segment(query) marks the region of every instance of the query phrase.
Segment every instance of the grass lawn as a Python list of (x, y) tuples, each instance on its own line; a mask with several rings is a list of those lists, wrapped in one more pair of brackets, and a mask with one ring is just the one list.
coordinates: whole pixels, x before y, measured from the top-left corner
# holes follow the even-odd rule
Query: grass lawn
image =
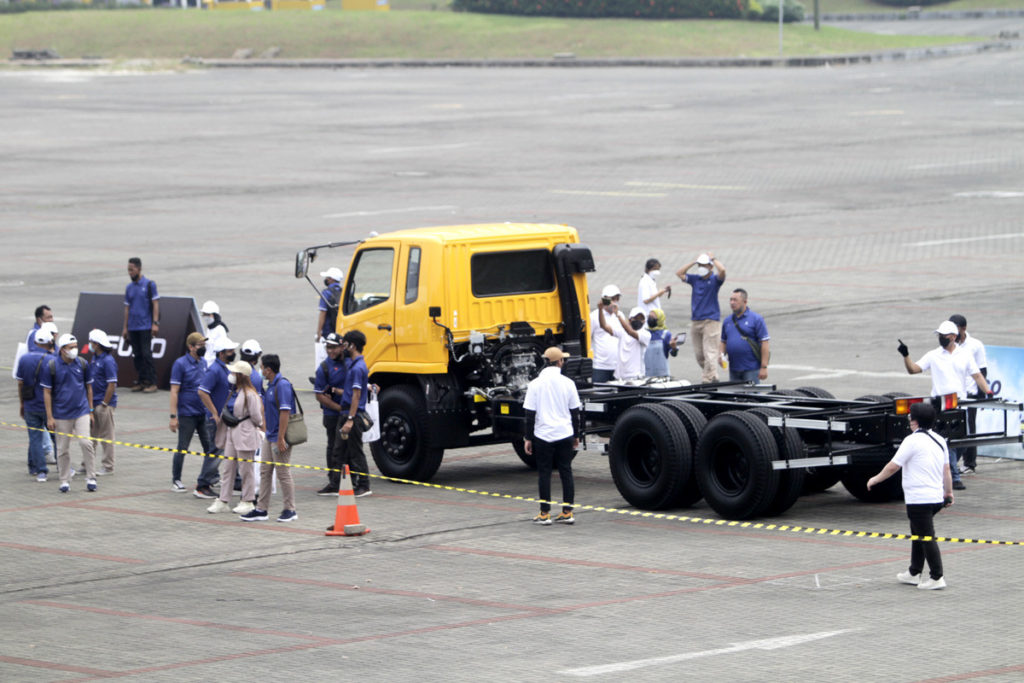
[[(178, 59), (187, 56), (214, 58), (230, 57), (237, 48), (250, 48), (258, 53), (272, 46), (281, 47), (281, 58), (547, 58), (559, 52), (571, 52), (581, 57), (775, 56), (778, 52), (777, 26), (773, 23), (714, 20), (639, 21), (616, 19), (529, 18), (434, 11), (344, 12), (329, 9), (321, 12), (208, 12), (162, 9), (144, 10), (33, 12), (0, 16), (0, 44), (13, 49), (53, 48), (63, 57), (96, 56), (117, 59), (143, 58)], [(872, 35), (825, 27), (817, 33), (808, 25), (787, 25), (784, 32), (786, 55), (822, 55), (969, 42), (958, 37)]]

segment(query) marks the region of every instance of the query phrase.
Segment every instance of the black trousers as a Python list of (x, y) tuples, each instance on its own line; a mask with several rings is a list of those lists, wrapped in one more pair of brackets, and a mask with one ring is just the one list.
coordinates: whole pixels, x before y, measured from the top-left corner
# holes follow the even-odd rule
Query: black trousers
[[(345, 423), (348, 409), (346, 408), (337, 423), (337, 435), (334, 445), (334, 455), (332, 467), (340, 469), (347, 464), (352, 474), (353, 489), (370, 489), (370, 480), (368, 474), (368, 465), (362, 442), (363, 431), (359, 420), (354, 420), (347, 439), (342, 439), (341, 428)], [(331, 476), (337, 476), (340, 484), (340, 473), (331, 472)]]
[[(551, 501), (551, 476), (553, 469), (557, 468), (562, 486), (562, 493), (563, 511), (571, 511), (574, 500), (574, 483), (571, 465), (573, 458), (574, 437), (570, 437), (552, 442), (548, 442), (538, 438), (532, 440), (533, 453), (536, 459), (538, 475), (539, 495), (542, 501)], [(539, 509), (543, 512), (548, 512), (550, 508), (550, 503), (542, 502)]]
[[(977, 463), (977, 447), (967, 447), (960, 449), (960, 454), (962, 458), (964, 467), (975, 468)], [(976, 427), (977, 419), (978, 409), (974, 408), (969, 408), (967, 412), (968, 434), (974, 434), (978, 431)], [(969, 397), (975, 399), (986, 398), (983, 394), (978, 393), (974, 394), (970, 394)]]
[(341, 472), (344, 463), (341, 459), (341, 453), (335, 451), (340, 417), (336, 415), (323, 415), (323, 425), (326, 431), (327, 443), (325, 456), (326, 460), (326, 467), (330, 470), (328, 473), (328, 481), (330, 486), (336, 490), (339, 486), (340, 482)]
[[(926, 559), (929, 569), (931, 579), (937, 579), (943, 577), (943, 567), (938, 543), (934, 541), (920, 541), (914, 540), (912, 544), (909, 570), (911, 574), (921, 574)], [(943, 503), (929, 503), (925, 504), (906, 504), (911, 534), (922, 536), (935, 536), (933, 516), (943, 509)]]
[(133, 363), (139, 383), (144, 386), (156, 385), (156, 375), (152, 357), (152, 330), (129, 330), (128, 334), (133, 353)]

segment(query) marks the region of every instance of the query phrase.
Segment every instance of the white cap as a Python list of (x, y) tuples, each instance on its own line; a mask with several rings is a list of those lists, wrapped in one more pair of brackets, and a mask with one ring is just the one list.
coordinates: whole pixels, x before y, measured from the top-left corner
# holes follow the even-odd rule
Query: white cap
[(238, 343), (232, 341), (226, 336), (219, 337), (212, 341), (212, 350), (215, 354), (225, 350), (233, 350), (238, 348)]
[(602, 291), (602, 297), (612, 298), (616, 296), (621, 296), (621, 291), (617, 286), (613, 284), (609, 284), (604, 287)]
[(708, 254), (706, 253), (701, 253), (697, 258), (697, 264), (702, 265), (710, 265), (712, 262)]
[(34, 340), (37, 345), (48, 344), (53, 343), (53, 337), (51, 332), (43, 328), (38, 329), (34, 336)]
[(340, 268), (336, 267), (331, 267), (324, 271), (319, 274), (323, 278), (330, 278), (340, 282), (343, 280), (344, 276), (343, 272)]
[(204, 302), (200, 311), (201, 313), (208, 314), (216, 314), (220, 312), (219, 306), (212, 300), (207, 300), (209, 301)]
[(51, 336), (58, 333), (58, 329), (55, 323), (51, 322), (44, 322), (40, 327), (40, 332), (45, 332)]
[(946, 320), (941, 323), (935, 331), (938, 335), (946, 335), (950, 334), (957, 335), (959, 332), (956, 324), (951, 321)]
[(253, 339), (249, 339), (242, 343), (241, 348), (242, 353), (249, 355), (254, 355), (261, 354), (263, 351), (261, 346), (257, 340)]
[(235, 374), (250, 375), (253, 369), (253, 368), (247, 361), (238, 360), (227, 366), (228, 371)]
[(57, 345), (58, 348), (62, 348), (67, 345), (72, 344), (77, 344), (77, 340), (75, 336), (69, 333), (65, 333), (59, 337)]
[(644, 309), (640, 307), (633, 307), (630, 312), (628, 318), (632, 318), (638, 315), (647, 315)]
[(107, 334), (103, 331), (99, 329), (92, 329), (88, 335), (88, 340), (97, 344), (105, 348), (112, 348), (112, 344)]

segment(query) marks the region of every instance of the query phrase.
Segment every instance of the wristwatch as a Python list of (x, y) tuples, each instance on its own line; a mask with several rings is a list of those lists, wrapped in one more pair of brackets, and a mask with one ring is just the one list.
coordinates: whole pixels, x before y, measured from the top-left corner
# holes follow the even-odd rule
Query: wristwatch
[(173, 419), (177, 418), (177, 415), (172, 413), (171, 415), (170, 413), (170, 418)]

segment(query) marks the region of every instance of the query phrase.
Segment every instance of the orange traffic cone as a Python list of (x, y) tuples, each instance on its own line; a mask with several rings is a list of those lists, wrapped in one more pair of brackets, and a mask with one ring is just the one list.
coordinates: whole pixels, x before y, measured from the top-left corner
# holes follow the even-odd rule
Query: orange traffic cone
[(334, 524), (326, 530), (325, 536), (355, 536), (367, 534), (370, 530), (360, 523), (352, 487), (348, 465), (345, 465), (343, 475), (340, 481), (338, 503)]

